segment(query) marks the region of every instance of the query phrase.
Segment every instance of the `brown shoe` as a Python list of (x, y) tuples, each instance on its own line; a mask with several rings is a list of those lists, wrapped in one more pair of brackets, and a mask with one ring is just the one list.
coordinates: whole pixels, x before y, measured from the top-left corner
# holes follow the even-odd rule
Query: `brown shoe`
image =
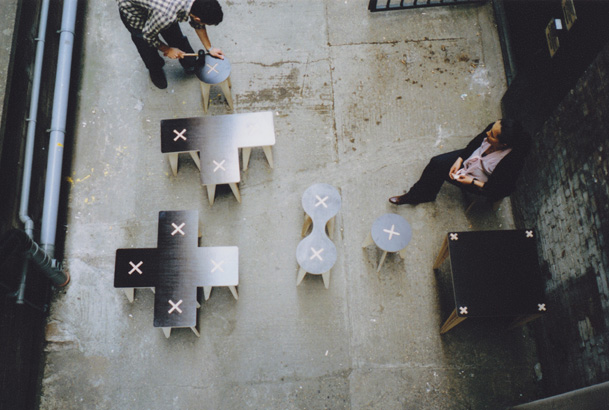
[(389, 202), (395, 205), (401, 205), (405, 204), (416, 205), (422, 202), (426, 202), (417, 199), (407, 193), (405, 194), (400, 196), (396, 196), (389, 198)]

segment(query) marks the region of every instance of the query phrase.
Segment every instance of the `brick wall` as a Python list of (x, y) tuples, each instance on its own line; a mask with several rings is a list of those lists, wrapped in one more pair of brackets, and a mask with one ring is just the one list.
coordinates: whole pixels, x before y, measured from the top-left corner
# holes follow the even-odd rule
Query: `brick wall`
[(531, 153), (521, 177), (522, 185), (512, 197), (517, 225), (535, 228), (539, 233), (539, 247), (542, 269), (546, 279), (546, 291), (548, 299), (548, 314), (531, 325), (535, 331), (546, 393), (552, 395), (609, 380), (609, 142), (609, 44), (607, 44), (588, 69), (547, 120), (539, 132), (535, 135)]

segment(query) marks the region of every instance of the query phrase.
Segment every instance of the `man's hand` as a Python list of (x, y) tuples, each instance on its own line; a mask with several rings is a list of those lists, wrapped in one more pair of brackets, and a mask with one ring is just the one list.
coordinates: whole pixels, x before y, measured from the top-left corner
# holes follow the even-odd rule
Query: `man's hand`
[(451, 167), (449, 171), (449, 177), (454, 180), (456, 172), (461, 168), (461, 165), (463, 161), (463, 159), (459, 157)]
[(163, 44), (158, 48), (163, 52), (164, 56), (165, 56), (171, 59), (179, 59), (183, 58), (185, 53), (181, 50), (177, 48), (169, 47)]
[(224, 60), (224, 54), (222, 50), (218, 48), (214, 47), (213, 47), (208, 50), (208, 51), (211, 56)]
[(473, 177), (466, 175), (458, 175), (455, 179), (456, 181), (461, 183), (465, 185), (470, 185), (474, 183)]

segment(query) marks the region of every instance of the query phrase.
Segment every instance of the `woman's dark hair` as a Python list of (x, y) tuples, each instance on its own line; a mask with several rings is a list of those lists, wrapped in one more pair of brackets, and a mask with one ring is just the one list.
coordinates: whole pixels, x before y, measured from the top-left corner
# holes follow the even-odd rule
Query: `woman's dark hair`
[(209, 25), (216, 25), (223, 21), (223, 13), (220, 5), (217, 0), (195, 0), (191, 6), (190, 13), (202, 20), (202, 23)]
[(518, 147), (519, 145), (526, 137), (524, 129), (520, 123), (512, 119), (500, 119), (501, 128), (501, 132), (498, 136), (499, 141), (509, 147)]

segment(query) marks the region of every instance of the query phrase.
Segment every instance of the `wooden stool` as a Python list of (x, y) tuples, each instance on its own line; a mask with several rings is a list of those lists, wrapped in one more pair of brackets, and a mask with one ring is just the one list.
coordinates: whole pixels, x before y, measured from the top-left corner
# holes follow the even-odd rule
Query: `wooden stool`
[(407, 221), (399, 215), (395, 214), (385, 214), (375, 220), (369, 233), (367, 238), (362, 245), (363, 249), (373, 244), (380, 248), (383, 252), (376, 271), (379, 272), (388, 252), (399, 252), (401, 258), (405, 259), (405, 253), (404, 249), (411, 239), (412, 235), (411, 227)]
[(211, 85), (219, 85), (231, 110), (233, 109), (232, 88), (230, 77), (231, 65), (227, 58), (221, 59), (216, 58), (206, 53), (204, 58), (199, 58), (195, 72), (200, 81), (200, 86), (202, 95), (204, 112), (207, 113), (209, 105)]
[(306, 214), (305, 221), (303, 225), (302, 235), (305, 235), (309, 227), (313, 224), (312, 233), (299, 243), (296, 253), (298, 263), (300, 267), (297, 277), (297, 286), (301, 283), (306, 273), (321, 274), (326, 288), (329, 288), (329, 281), (330, 271), (337, 259), (336, 247), (326, 233), (327, 226), (331, 237), (334, 225), (334, 218), (341, 206), (341, 200), (339, 192), (333, 186), (326, 184), (314, 184), (305, 191), (302, 198), (302, 204)]

